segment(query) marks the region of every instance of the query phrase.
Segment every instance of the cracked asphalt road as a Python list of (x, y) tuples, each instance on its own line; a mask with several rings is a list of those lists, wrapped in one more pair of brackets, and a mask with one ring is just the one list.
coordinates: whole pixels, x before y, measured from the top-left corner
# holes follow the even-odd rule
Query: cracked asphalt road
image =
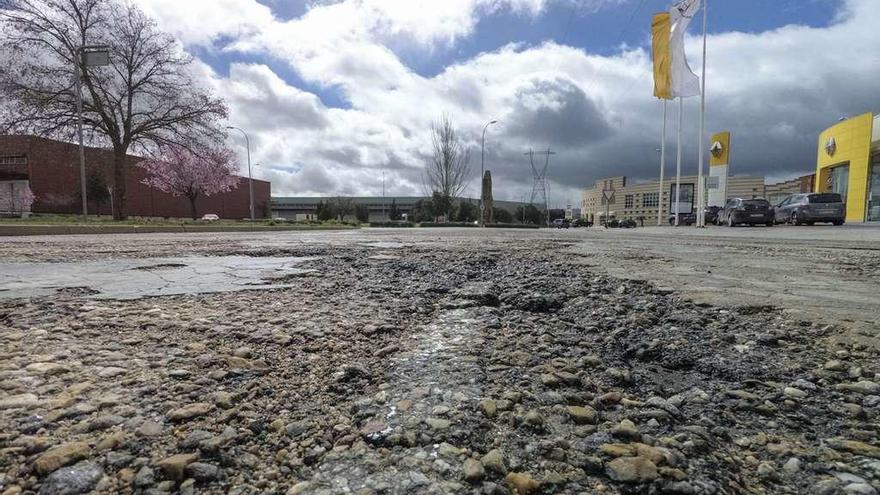
[[(860, 270), (839, 286), (841, 299), (852, 281), (871, 286), (873, 250), (868, 230), (838, 230), (819, 241), (800, 238), (805, 230), (740, 230), (735, 232), (486, 231), (471, 228), (277, 234), (130, 235), (2, 240), (0, 267), (25, 267), (31, 287), (1, 287), (0, 348), (0, 493), (195, 493), (366, 494), (392, 493), (576, 494), (875, 493), (880, 486), (880, 359), (863, 332), (867, 312), (830, 322), (809, 316), (828, 301), (820, 299), (804, 313), (790, 299), (763, 295), (789, 269), (802, 280), (823, 282), (832, 271), (856, 260)], [(772, 256), (779, 272), (741, 270), (740, 285), (718, 284), (724, 305), (701, 299), (696, 267), (727, 260), (745, 260), (757, 255)], [(825, 263), (812, 271), (802, 261), (809, 250)], [(72, 269), (85, 283), (58, 283)], [(706, 250), (705, 254), (659, 256), (684, 246), (683, 252)], [(81, 276), (84, 267), (99, 267), (100, 276)], [(178, 283), (186, 290), (162, 293)]]
[(285, 257), (257, 258), (237, 256), (203, 257), (190, 257), (168, 258), (115, 259), (102, 261), (40, 262), (0, 263), (0, 298), (17, 298), (54, 295), (57, 291), (79, 290), (88, 292), (97, 298), (124, 299), (135, 299), (140, 297), (209, 293), (213, 292), (279, 288), (289, 286), (271, 282), (288, 277), (309, 272), (295, 267), (309, 258)]

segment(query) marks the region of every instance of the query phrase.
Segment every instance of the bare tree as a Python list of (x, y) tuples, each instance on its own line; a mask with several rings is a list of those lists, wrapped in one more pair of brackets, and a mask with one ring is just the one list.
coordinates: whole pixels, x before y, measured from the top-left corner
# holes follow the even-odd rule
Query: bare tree
[[(113, 191), (116, 219), (125, 218), (127, 155), (130, 148), (152, 149), (169, 144), (185, 145), (194, 142), (219, 142), (226, 135), (219, 121), (228, 115), (224, 102), (196, 86), (192, 73), (192, 60), (172, 37), (159, 31), (154, 22), (135, 6), (121, 0), (7, 0), (0, 10), (0, 91), (7, 100), (0, 110), (0, 133), (18, 132), (71, 140), (76, 129), (77, 119), (74, 63), (78, 64), (83, 88), (84, 127), (91, 144), (111, 147), (113, 151)], [(110, 67), (90, 67), (82, 61), (80, 47), (97, 44), (110, 46)]]
[(335, 214), (340, 222), (344, 221), (346, 216), (351, 215), (355, 210), (354, 200), (349, 197), (338, 196), (329, 201)]
[(450, 200), (460, 197), (467, 185), (467, 180), (470, 173), (470, 154), (468, 149), (462, 144), (448, 115), (444, 114), (438, 123), (432, 124), (432, 156), (427, 165), (423, 179), (427, 196), (435, 192)]

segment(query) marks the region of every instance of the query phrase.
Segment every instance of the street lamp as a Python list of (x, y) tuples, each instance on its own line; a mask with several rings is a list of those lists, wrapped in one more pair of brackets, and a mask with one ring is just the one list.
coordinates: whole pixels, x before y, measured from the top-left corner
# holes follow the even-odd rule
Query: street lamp
[(84, 67), (90, 67), (105, 66), (109, 65), (109, 46), (105, 45), (88, 45), (78, 47), (74, 58), (75, 76), (75, 83), (77, 95), (78, 130), (81, 189), (83, 221), (87, 221), (87, 193), (85, 159), (83, 131), (83, 112), (81, 72), (81, 65)]
[(481, 143), (481, 164), (480, 187), (480, 227), (484, 226), (484, 217), (485, 219), (484, 210), (485, 208), (483, 196), (483, 183), (485, 171), (484, 166), (484, 155), (485, 137), (486, 131), (489, 126), (497, 123), (497, 120), (492, 120), (485, 125), (482, 132)]
[(243, 130), (237, 127), (233, 126), (227, 126), (226, 128), (230, 130), (236, 130), (242, 133), (246, 139), (247, 155), (248, 168), (249, 186), (249, 206), (250, 216), (251, 222), (255, 220), (254, 206), (253, 187), (253, 183), (251, 165), (250, 154), (249, 137), (247, 133)]

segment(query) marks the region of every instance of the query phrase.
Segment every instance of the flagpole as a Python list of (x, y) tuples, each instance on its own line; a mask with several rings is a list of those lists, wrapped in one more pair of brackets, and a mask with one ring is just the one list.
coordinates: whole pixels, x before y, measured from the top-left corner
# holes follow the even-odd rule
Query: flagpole
[(658, 227), (662, 225), (662, 200), (664, 189), (664, 182), (665, 158), (667, 135), (667, 116), (668, 100), (664, 98), (663, 100), (663, 116), (662, 133), (660, 153), (660, 176), (658, 202)]
[(700, 124), (699, 143), (698, 147), (699, 153), (698, 165), (699, 169), (698, 178), (699, 192), (698, 226), (705, 227), (704, 207), (705, 201), (705, 188), (703, 182), (704, 154), (705, 154), (705, 122), (706, 100), (707, 35), (708, 9), (708, 0), (703, 0), (703, 43), (701, 104), (700, 115)]
[(677, 154), (676, 177), (676, 184), (675, 201), (674, 205), (675, 209), (674, 213), (675, 217), (674, 225), (679, 226), (680, 195), (682, 155), (682, 132), (683, 110), (683, 97), (679, 97), (678, 119), (677, 140)]

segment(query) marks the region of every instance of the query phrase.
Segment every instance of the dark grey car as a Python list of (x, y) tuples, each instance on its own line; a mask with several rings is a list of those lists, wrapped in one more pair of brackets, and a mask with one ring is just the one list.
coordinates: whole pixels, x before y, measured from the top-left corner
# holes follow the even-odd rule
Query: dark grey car
[(774, 217), (773, 210), (769, 202), (763, 199), (755, 199), (733, 198), (728, 200), (723, 209), (719, 210), (716, 222), (720, 225), (726, 225), (730, 227), (734, 227), (741, 224), (753, 225), (762, 224), (769, 226), (774, 225)]
[(791, 195), (780, 203), (774, 209), (775, 223), (790, 223), (795, 226), (804, 224), (811, 225), (818, 222), (832, 223), (836, 225), (843, 225), (845, 220), (845, 205), (840, 194), (834, 193), (807, 193)]

